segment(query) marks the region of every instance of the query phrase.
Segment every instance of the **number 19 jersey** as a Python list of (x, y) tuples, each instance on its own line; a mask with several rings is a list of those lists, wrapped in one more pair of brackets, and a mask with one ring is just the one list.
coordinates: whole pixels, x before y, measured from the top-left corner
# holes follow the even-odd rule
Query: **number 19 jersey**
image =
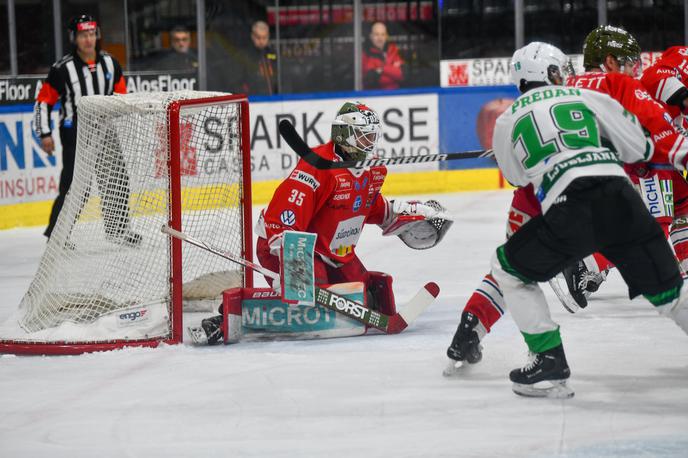
[(646, 139), (636, 117), (607, 95), (584, 89), (559, 86), (543, 86), (528, 91), (520, 96), (497, 120), (493, 136), (493, 146), (498, 164), (506, 179), (515, 186), (533, 185), (544, 213), (574, 179), (584, 176), (626, 176), (622, 166), (623, 162), (648, 161), (653, 153), (652, 143)]

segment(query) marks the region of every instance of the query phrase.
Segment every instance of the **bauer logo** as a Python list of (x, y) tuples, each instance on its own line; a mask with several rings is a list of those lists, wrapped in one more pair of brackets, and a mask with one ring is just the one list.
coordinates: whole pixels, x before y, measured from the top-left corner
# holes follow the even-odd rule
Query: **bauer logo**
[(251, 297), (254, 299), (261, 298), (275, 298), (280, 296), (279, 292), (274, 291), (270, 290), (272, 291), (266, 291), (254, 292)]
[(132, 310), (125, 312), (120, 313), (118, 316), (118, 324), (121, 326), (127, 326), (134, 325), (141, 322), (148, 320), (150, 315), (148, 309), (143, 308), (136, 310)]

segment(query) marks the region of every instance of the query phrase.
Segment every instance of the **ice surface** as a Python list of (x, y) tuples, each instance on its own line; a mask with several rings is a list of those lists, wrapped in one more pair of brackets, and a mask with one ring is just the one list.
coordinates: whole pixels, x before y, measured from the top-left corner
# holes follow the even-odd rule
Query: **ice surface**
[[(435, 195), (456, 217), (456, 222), (439, 248), (414, 252), (394, 237), (381, 237), (378, 228), (368, 227), (357, 249), (367, 268), (392, 273), (398, 302), (403, 302), (427, 281), (436, 281), (442, 289), (437, 302), (408, 329), (397, 336), (376, 335), (318, 341), (255, 343), (197, 349), (186, 345), (153, 349), (134, 349), (73, 357), (0, 357), (0, 457), (168, 457), (172, 456), (235, 457), (419, 457), (568, 456), (573, 457), (688, 456), (688, 339), (674, 323), (658, 316), (644, 300), (629, 301), (619, 275), (613, 273), (587, 308), (574, 316), (565, 311), (547, 289), (554, 319), (561, 324), (576, 397), (570, 400), (524, 399), (511, 393), (508, 371), (526, 362), (526, 347), (508, 313), (484, 340), (484, 360), (460, 377), (446, 378), (441, 375), (446, 363), (445, 351), (458, 322), (459, 312), (486, 270), (493, 249), (503, 240), (509, 191)], [(34, 274), (45, 243), (40, 228), (0, 231), (0, 322), (13, 313)]]

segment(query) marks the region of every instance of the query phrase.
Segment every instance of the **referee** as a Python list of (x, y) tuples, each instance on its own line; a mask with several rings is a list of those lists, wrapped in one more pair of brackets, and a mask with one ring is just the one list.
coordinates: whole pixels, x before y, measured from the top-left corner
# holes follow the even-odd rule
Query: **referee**
[[(67, 193), (72, 183), (75, 160), (77, 133), (77, 107), (80, 97), (88, 95), (111, 95), (115, 93), (126, 94), (126, 84), (120, 64), (108, 53), (99, 49), (100, 30), (96, 21), (92, 16), (84, 14), (74, 18), (70, 21), (68, 29), (72, 50), (53, 65), (37, 96), (34, 111), (34, 127), (41, 140), (42, 149), (49, 155), (53, 154), (55, 148), (50, 123), (50, 114), (53, 106), (60, 101), (60, 137), (62, 145), (63, 166), (60, 178), (59, 193), (53, 204), (49, 223), (43, 235), (50, 238)], [(131, 246), (139, 245), (142, 237), (129, 229), (128, 205), (117, 205), (107, 194), (107, 183), (100, 179), (98, 181), (102, 196), (102, 207), (106, 236), (110, 241)], [(127, 191), (126, 199), (128, 202), (128, 177), (125, 170), (123, 158), (119, 157), (115, 161), (121, 170), (119, 182)], [(67, 240), (67, 246), (74, 248), (72, 243)]]

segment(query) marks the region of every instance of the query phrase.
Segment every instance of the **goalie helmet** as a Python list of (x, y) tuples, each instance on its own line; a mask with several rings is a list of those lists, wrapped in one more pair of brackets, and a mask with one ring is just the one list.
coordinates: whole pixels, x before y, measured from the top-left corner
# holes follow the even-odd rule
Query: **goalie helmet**
[(332, 124), (331, 137), (332, 141), (337, 145), (345, 152), (350, 155), (353, 160), (363, 160), (376, 151), (377, 145), (381, 132), (381, 125), (377, 113), (365, 105), (359, 102), (346, 102), (337, 113), (336, 117)]
[(586, 69), (601, 67), (604, 71), (604, 63), (607, 56), (611, 55), (618, 60), (623, 73), (626, 66), (630, 65), (634, 76), (638, 76), (640, 72), (640, 54), (641, 50), (637, 40), (623, 28), (605, 25), (607, 26), (599, 26), (589, 33), (585, 39), (583, 49), (583, 64)]
[(512, 80), (520, 90), (526, 83), (540, 83), (562, 85), (568, 77), (574, 74), (572, 65), (570, 59), (558, 48), (549, 44), (540, 42), (533, 42), (517, 50), (516, 50), (511, 59), (511, 72)]
[(78, 32), (85, 31), (94, 30), (96, 34), (96, 38), (99, 39), (101, 38), (100, 29), (97, 22), (93, 16), (86, 14), (82, 14), (71, 19), (68, 26), (69, 40), (72, 44), (76, 43), (76, 36)]

